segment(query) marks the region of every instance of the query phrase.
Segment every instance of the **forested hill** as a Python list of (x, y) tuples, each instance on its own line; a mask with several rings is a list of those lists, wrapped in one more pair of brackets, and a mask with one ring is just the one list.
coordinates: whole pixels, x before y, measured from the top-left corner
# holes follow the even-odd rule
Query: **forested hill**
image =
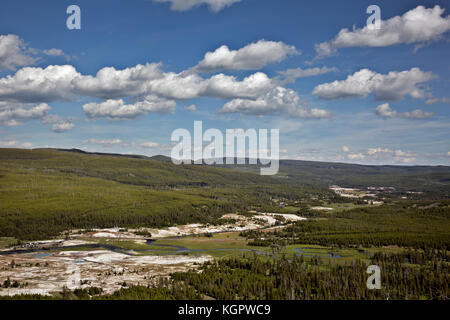
[(424, 191), (443, 192), (450, 194), (450, 166), (373, 166), (352, 164), (299, 161), (286, 160), (281, 162), (280, 167), (280, 173), (286, 175), (290, 180), (303, 181), (310, 181), (317, 184), (328, 185), (334, 184), (351, 187), (366, 187), (373, 186), (377, 187), (386, 186), (391, 186), (404, 191)]
[(433, 198), (449, 198), (450, 167), (379, 167), (299, 161), (282, 161), (279, 175), (273, 176), (260, 176), (258, 166), (232, 166), (234, 170), (203, 165), (174, 165), (164, 156), (148, 157), (105, 154), (92, 154), (77, 150), (36, 149), (32, 150), (16, 149), (0, 149), (0, 237), (15, 237), (21, 239), (43, 239), (54, 236), (67, 229), (121, 226), (125, 227), (140, 226), (159, 227), (197, 222), (204, 223), (215, 223), (222, 214), (252, 208), (273, 212), (272, 197), (307, 200), (319, 197), (336, 197), (327, 187), (332, 184), (339, 184), (343, 186), (392, 186), (413, 191), (428, 191), (423, 196), (432, 193)]
[(31, 169), (42, 172), (49, 173), (53, 172), (105, 179), (128, 184), (155, 187), (170, 187), (221, 186), (279, 183), (275, 180), (252, 173), (241, 173), (226, 169), (205, 166), (187, 165), (174, 165), (164, 156), (151, 158), (145, 156), (93, 153), (89, 153), (76, 149), (65, 150), (59, 149), (35, 149), (31, 150), (19, 149), (0, 149), (0, 171), (5, 169), (12, 170)]
[[(399, 190), (404, 191), (415, 191), (439, 193), (441, 196), (450, 195), (450, 166), (411, 166), (377, 165), (365, 165), (342, 163), (293, 160), (280, 160), (279, 167), (279, 172), (275, 177), (284, 181), (284, 183), (305, 186), (326, 188), (331, 185), (339, 185), (343, 187), (355, 187), (359, 188), (376, 187), (394, 187)], [(251, 165), (221, 165), (217, 167), (227, 168), (244, 172), (248, 172), (259, 173), (259, 166)]]
[(14, 149), (0, 149), (0, 169), (5, 168), (31, 167), (37, 170), (53, 170), (61, 172), (111, 180), (124, 183), (154, 187), (177, 187), (188, 186), (192, 187), (250, 185), (256, 184), (261, 185), (285, 184), (305, 187), (326, 188), (334, 184), (346, 187), (394, 187), (402, 191), (436, 192), (443, 196), (450, 194), (450, 166), (380, 166), (294, 160), (281, 160), (279, 172), (276, 176), (259, 176), (259, 165), (218, 165), (214, 166), (200, 165), (175, 165), (171, 163), (170, 158), (160, 155), (149, 157), (138, 155), (132, 155), (97, 153), (90, 153), (75, 149), (36, 149), (32, 150)]
[(56, 236), (63, 230), (116, 227), (164, 227), (178, 224), (199, 223), (215, 223), (221, 215), (245, 208), (251, 203), (265, 204), (270, 203), (270, 195), (261, 195), (263, 187), (270, 191), (281, 186), (276, 180), (251, 173), (241, 173), (226, 169), (191, 165), (178, 166), (166, 161), (157, 161), (145, 157), (104, 154), (91, 154), (78, 150), (67, 151), (52, 149), (0, 149), (0, 237), (14, 237), (20, 239), (45, 239)]

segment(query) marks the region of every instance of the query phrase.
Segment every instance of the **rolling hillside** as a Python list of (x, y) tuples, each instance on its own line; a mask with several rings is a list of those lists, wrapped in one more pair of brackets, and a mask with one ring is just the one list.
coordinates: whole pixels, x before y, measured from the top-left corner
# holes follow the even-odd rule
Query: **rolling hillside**
[(191, 165), (177, 166), (166, 161), (156, 161), (146, 157), (105, 154), (90, 154), (77, 150), (37, 149), (33, 150), (13, 149), (0, 149), (0, 237), (14, 237), (22, 239), (42, 239), (58, 235), (62, 231), (75, 228), (155, 226), (159, 227), (196, 222), (209, 223), (217, 223), (217, 218), (223, 214), (244, 208), (250, 203), (269, 203), (269, 197), (261, 197), (261, 189), (280, 186), (276, 180), (249, 173), (241, 173), (226, 169)]
[[(274, 177), (282, 180), (287, 184), (322, 188), (326, 188), (332, 185), (339, 185), (345, 187), (351, 187), (366, 188), (371, 186), (378, 187), (384, 187), (388, 186), (393, 187), (401, 191), (413, 191), (433, 193), (437, 193), (441, 196), (450, 197), (450, 166), (398, 166), (388, 165), (378, 166), (325, 162), (319, 162), (295, 160), (281, 160), (280, 163), (279, 173)], [(221, 165), (220, 167), (246, 172), (259, 173), (259, 167), (252, 165)]]
[(424, 191), (436, 198), (449, 198), (450, 167), (422, 167), (364, 166), (345, 164), (296, 161), (282, 161), (279, 174), (273, 177), (256, 175), (258, 166), (237, 166), (222, 168), (200, 165), (174, 165), (164, 156), (148, 157), (133, 155), (124, 155), (89, 153), (77, 150), (36, 149), (32, 150), (14, 149), (0, 149), (0, 237), (14, 237), (24, 239), (40, 239), (55, 236), (64, 230), (77, 228), (150, 226), (159, 227), (196, 222), (215, 224), (222, 214), (255, 207), (264, 210), (273, 210), (272, 197), (307, 200), (318, 196), (328, 198), (336, 196), (327, 189), (330, 184), (358, 187), (373, 186), (393, 186), (400, 189), (415, 191)]

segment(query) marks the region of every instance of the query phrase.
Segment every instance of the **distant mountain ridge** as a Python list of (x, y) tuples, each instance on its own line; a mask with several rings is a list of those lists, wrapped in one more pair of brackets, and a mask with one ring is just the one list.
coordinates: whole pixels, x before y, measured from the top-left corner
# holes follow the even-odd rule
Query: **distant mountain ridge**
[[(78, 149), (0, 149), (0, 159), (9, 155), (18, 160), (22, 157), (33, 159), (60, 158), (64, 168), (64, 172), (69, 172), (91, 176), (101, 176), (116, 181), (134, 184), (154, 186), (203, 186), (249, 184), (261, 185), (282, 184), (305, 187), (327, 188), (331, 185), (339, 185), (345, 187), (356, 187), (360, 188), (389, 186), (405, 191), (436, 192), (445, 196), (450, 194), (450, 166), (413, 166), (371, 165), (295, 160), (280, 160), (280, 166), (279, 173), (274, 176), (259, 176), (260, 165), (196, 165), (174, 165), (169, 157), (161, 155), (151, 156), (93, 152), (88, 152)], [(77, 155), (78, 161), (64, 156), (70, 154)], [(38, 162), (40, 166), (47, 167), (48, 163)], [(63, 166), (59, 163), (52, 166)]]
[[(443, 168), (444, 171), (450, 170), (450, 166), (440, 165), (368, 165), (340, 162), (325, 162), (319, 161), (299, 160), (283, 159), (278, 162), (285, 166), (296, 165), (301, 164), (322, 167), (328, 166), (330, 168), (335, 168), (349, 166), (356, 168), (356, 167), (373, 168), (402, 168), (409, 169), (413, 168), (428, 169), (432, 171), (437, 168)], [(147, 156), (136, 154), (105, 153), (101, 152), (90, 152), (75, 148), (69, 149), (64, 149), (58, 148), (53, 150), (97, 155), (114, 156), (126, 157), (140, 159), (146, 159), (165, 162), (171, 162), (171, 158), (169, 156), (161, 155)], [(226, 167), (231, 166), (250, 166), (249, 162), (249, 158), (244, 158), (245, 164), (226, 164), (226, 158), (223, 158), (223, 164), (216, 164), (212, 166), (222, 166)], [(250, 165), (256, 169), (255, 165), (259, 168), (260, 164), (254, 165)], [(235, 163), (237, 158), (233, 158)], [(52, 148), (48, 148), (48, 150), (52, 150)], [(33, 150), (39, 150), (38, 148)]]

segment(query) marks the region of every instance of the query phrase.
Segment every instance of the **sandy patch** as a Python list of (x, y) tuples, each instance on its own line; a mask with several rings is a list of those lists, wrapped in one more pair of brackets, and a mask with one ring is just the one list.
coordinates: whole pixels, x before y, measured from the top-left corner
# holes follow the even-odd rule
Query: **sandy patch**
[(264, 213), (265, 215), (275, 217), (273, 216), (278, 216), (282, 217), (287, 221), (297, 221), (306, 220), (306, 218), (298, 216), (294, 214), (289, 214), (271, 213)]
[(105, 263), (109, 264), (111, 263), (125, 260), (128, 256), (129, 255), (103, 250), (97, 250), (95, 251), (90, 251), (88, 255), (83, 258), (83, 260), (88, 262)]
[[(71, 289), (80, 288), (87, 288), (92, 286), (101, 287), (108, 295), (124, 286), (156, 284), (160, 277), (167, 277), (170, 273), (187, 271), (189, 269), (196, 268), (196, 263), (202, 263), (211, 259), (209, 255), (187, 256), (135, 256), (112, 252), (106, 250), (80, 251), (71, 250), (56, 253), (37, 259), (35, 253), (29, 253), (0, 256), (0, 284), (8, 278), (12, 281), (19, 281), (20, 288), (0, 288), (0, 295), (33, 294), (40, 294), (45, 295), (63, 291), (64, 285)], [(10, 266), (13, 259), (15, 263), (15, 267)]]
[(97, 232), (99, 233), (94, 233), (92, 236), (96, 238), (117, 238), (121, 237), (119, 235), (115, 233), (103, 232)]
[(333, 210), (333, 208), (328, 207), (314, 206), (316, 207), (311, 207), (312, 210), (329, 211)]
[(231, 213), (223, 216), (221, 219), (232, 219), (236, 222), (219, 225), (203, 225), (197, 223), (158, 229), (154, 228), (129, 229), (124, 231), (118, 228), (96, 229), (92, 232), (84, 233), (78, 230), (71, 233), (74, 238), (89, 238), (124, 239), (133, 241), (137, 243), (145, 243), (149, 236), (143, 235), (137, 235), (132, 232), (145, 232), (150, 233), (152, 239), (156, 239), (180, 236), (187, 236), (197, 234), (215, 233), (224, 232), (237, 232), (257, 229), (274, 226), (279, 221), (275, 218), (278, 216), (284, 218), (284, 222), (293, 222), (307, 219), (293, 214), (269, 213), (258, 213), (254, 216), (248, 217), (241, 215)]
[(46, 288), (42, 289), (36, 288), (32, 289), (22, 288), (9, 288), (5, 289), (0, 289), (0, 295), (5, 296), (11, 296), (24, 294), (29, 295), (35, 294), (44, 295), (49, 295), (49, 290)]

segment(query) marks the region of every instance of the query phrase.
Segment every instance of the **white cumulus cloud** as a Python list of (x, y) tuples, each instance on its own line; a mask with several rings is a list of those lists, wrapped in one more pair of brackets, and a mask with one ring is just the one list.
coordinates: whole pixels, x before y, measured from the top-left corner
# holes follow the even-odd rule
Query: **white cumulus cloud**
[(350, 153), (347, 155), (348, 159), (353, 160), (361, 160), (365, 158), (365, 157), (366, 156), (361, 153)]
[(149, 141), (145, 142), (143, 142), (139, 145), (142, 147), (147, 148), (155, 148), (159, 146), (159, 144), (155, 142)]
[(259, 69), (271, 63), (282, 61), (291, 55), (298, 55), (299, 53), (294, 46), (288, 45), (282, 42), (268, 41), (263, 39), (250, 44), (238, 50), (230, 50), (228, 46), (224, 45), (220, 47), (213, 52), (207, 52), (204, 57), (194, 69), (203, 72), (208, 72), (220, 70), (254, 70)]
[(301, 78), (319, 75), (335, 71), (338, 69), (334, 67), (330, 68), (324, 66), (320, 68), (318, 67), (304, 69), (300, 68), (290, 69), (282, 71), (277, 72), (284, 77), (284, 82), (294, 82), (296, 79)]
[(43, 124), (51, 124), (52, 126), (52, 131), (59, 133), (68, 131), (74, 128), (75, 126), (74, 119), (70, 118), (69, 119), (65, 119), (59, 116), (60, 115), (55, 115), (51, 114), (53, 115), (48, 115), (43, 118), (42, 121)]
[[(162, 71), (162, 63), (151, 63), (120, 69), (106, 66), (93, 75), (82, 75), (73, 65), (50, 65), (44, 68), (38, 67), (25, 67), (10, 75), (0, 78), (0, 104), (15, 104), (16, 114), (35, 107), (33, 104), (50, 103), (56, 101), (73, 101), (86, 97), (103, 100), (85, 103), (82, 110), (89, 119), (104, 118), (111, 120), (132, 119), (152, 112), (165, 113), (174, 113), (177, 101), (206, 97), (230, 100), (223, 109), (224, 113), (230, 111), (233, 107), (246, 114), (285, 114), (293, 117), (312, 118), (327, 118), (331, 114), (325, 110), (307, 108), (304, 103), (300, 103), (297, 92), (282, 87), (279, 78), (271, 78), (263, 72), (256, 72), (242, 78), (221, 73), (203, 77), (194, 69), (205, 68), (211, 71), (215, 68), (238, 69), (258, 68), (272, 62), (280, 61), (293, 54), (298, 54), (295, 47), (279, 42), (261, 40), (234, 51), (227, 49), (225, 56), (217, 55), (218, 51), (208, 53), (198, 66), (178, 73)], [(286, 70), (285, 76), (299, 77), (327, 72), (333, 69), (321, 68)], [(74, 122), (69, 119), (62, 119), (51, 124), (54, 132), (62, 132), (74, 127)], [(18, 116), (12, 116), (7, 120), (6, 109), (2, 108), (4, 124), (13, 125), (19, 123)], [(53, 48), (44, 52), (50, 55), (60, 55), (64, 53), (59, 49)], [(249, 110), (259, 104), (259, 110)], [(187, 109), (193, 111), (194, 106)]]
[(86, 76), (78, 76), (74, 75), (73, 82), (74, 89), (77, 93), (88, 96), (104, 99), (111, 99), (144, 94), (148, 89), (147, 87), (150, 81), (164, 78), (164, 74), (160, 69), (161, 64), (157, 63), (148, 63), (144, 66), (139, 64), (134, 67), (118, 70), (113, 67), (106, 67), (99, 70), (95, 76), (88, 75)]
[(197, 110), (196, 106), (194, 104), (190, 104), (192, 105), (186, 106), (183, 108), (188, 111), (193, 112)]
[(116, 120), (133, 119), (139, 116), (153, 112), (164, 113), (173, 113), (176, 105), (175, 101), (162, 99), (155, 96), (149, 96), (144, 99), (133, 104), (127, 104), (121, 99), (116, 100), (110, 99), (100, 103), (93, 102), (83, 105), (83, 110), (86, 116), (91, 119), (98, 118), (107, 118), (110, 120)]
[(334, 39), (328, 42), (324, 42), (316, 45), (316, 50), (318, 57), (330, 55), (335, 52), (340, 48), (359, 47), (383, 47), (401, 44), (422, 43), (435, 40), (442, 36), (446, 32), (450, 30), (450, 16), (443, 16), (445, 9), (437, 5), (432, 8), (427, 8), (420, 6), (408, 11), (401, 16), (397, 16), (381, 22), (381, 27), (379, 30), (366, 26), (361, 29), (354, 28), (352, 31), (346, 28), (340, 30), (340, 31)]
[(368, 157), (373, 160), (380, 160), (396, 162), (403, 163), (410, 163), (415, 160), (417, 155), (411, 152), (406, 152), (399, 149), (395, 150), (392, 150), (388, 148), (376, 147), (378, 148), (369, 148), (367, 152)]
[(28, 67), (19, 70), (12, 76), (8, 76), (0, 79), (0, 101), (8, 101), (28, 103), (32, 103), (49, 102), (57, 100), (70, 100), (76, 97), (74, 89), (73, 81), (81, 76), (72, 65), (55, 66), (51, 65), (44, 69), (40, 68)]
[(16, 35), (10, 34), (8, 35), (0, 35), (0, 70), (15, 70), (17, 67), (22, 66), (31, 65), (35, 63), (35, 58), (30, 55), (27, 47), (23, 40)]
[(128, 145), (120, 139), (98, 139), (93, 138), (82, 141), (85, 143), (95, 144), (100, 145), (104, 147), (120, 146), (124, 146)]
[(367, 153), (368, 155), (385, 154), (389, 154), (393, 152), (390, 149), (378, 147), (376, 148), (370, 148)]
[(235, 77), (222, 74), (216, 75), (206, 81), (206, 85), (204, 89), (201, 93), (201, 96), (207, 96), (228, 99), (240, 98), (243, 99), (255, 99), (261, 95), (269, 91), (275, 87), (275, 83), (264, 73), (258, 72), (247, 77), (240, 81)]
[(347, 146), (342, 146), (342, 148), (341, 148), (343, 152), (347, 153), (350, 152), (350, 148)]
[(15, 126), (20, 125), (27, 121), (34, 119), (42, 119), (47, 115), (51, 108), (48, 104), (44, 103), (40, 103), (42, 104), (31, 106), (20, 106), (13, 104), (10, 106), (7, 105), (0, 107), (0, 125), (11, 126)]
[(384, 118), (403, 118), (420, 119), (429, 118), (434, 116), (434, 112), (425, 112), (420, 109), (417, 109), (410, 112), (405, 112), (401, 113), (396, 111), (392, 109), (388, 103), (386, 103), (381, 105), (377, 106), (376, 110), (376, 114)]
[(52, 130), (57, 133), (64, 132), (68, 131), (74, 128), (75, 126), (75, 124), (74, 123), (65, 121), (66, 122), (59, 122), (52, 125)]
[(65, 55), (63, 51), (61, 49), (53, 48), (52, 49), (44, 50), (43, 51), (44, 54), (51, 56), (63, 56)]
[(219, 112), (222, 113), (240, 113), (248, 115), (257, 115), (282, 114), (297, 118), (327, 118), (331, 116), (331, 113), (322, 109), (308, 108), (300, 98), (296, 91), (281, 87), (277, 87), (254, 100), (246, 99), (235, 99), (225, 104)]
[(18, 142), (14, 140), (0, 140), (0, 147), (13, 147), (18, 145)]
[(329, 83), (320, 84), (314, 88), (313, 93), (323, 99), (339, 99), (357, 97), (364, 98), (373, 93), (376, 100), (400, 100), (406, 95), (416, 98), (423, 98), (427, 95), (423, 88), (420, 87), (421, 84), (435, 78), (431, 72), (425, 72), (418, 68), (411, 68), (410, 70), (400, 71), (392, 71), (387, 74), (380, 74), (368, 69), (362, 69), (349, 76), (344, 80), (339, 80)]
[(54, 114), (48, 114), (51, 108), (47, 103), (35, 104), (30, 104), (32, 103), (25, 104), (6, 102), (0, 102), (0, 125), (9, 126), (16, 126), (21, 125), (30, 120), (40, 120), (44, 124), (51, 124), (53, 132), (62, 132), (70, 130), (75, 126), (73, 118), (66, 119)]

